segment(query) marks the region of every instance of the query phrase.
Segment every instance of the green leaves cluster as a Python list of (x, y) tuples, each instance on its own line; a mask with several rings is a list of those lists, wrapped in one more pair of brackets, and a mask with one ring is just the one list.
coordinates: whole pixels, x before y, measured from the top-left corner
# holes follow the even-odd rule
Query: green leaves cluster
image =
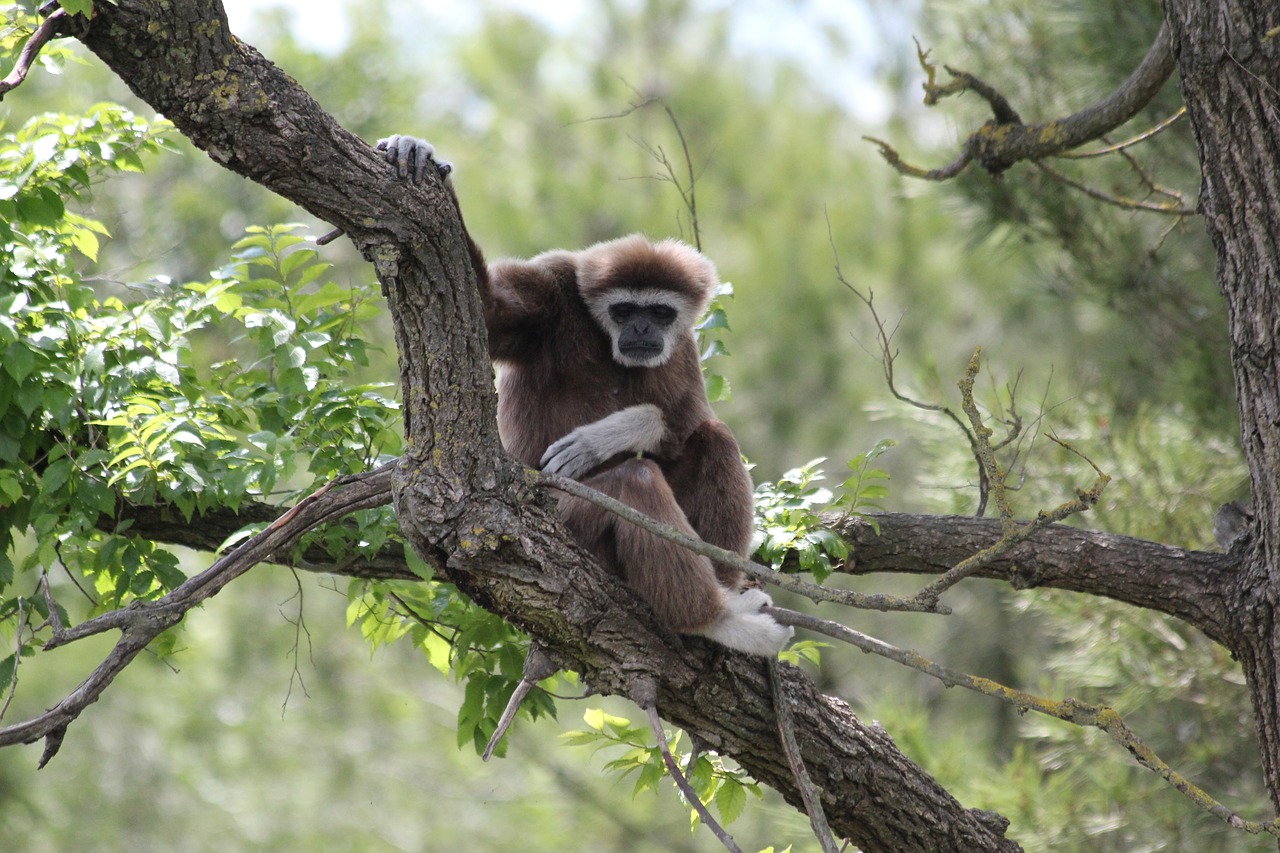
[(852, 458), (847, 464), (853, 473), (834, 491), (816, 484), (826, 478), (820, 467), (826, 458), (817, 458), (798, 468), (787, 471), (777, 482), (765, 482), (756, 487), (757, 539), (754, 552), (775, 570), (781, 570), (788, 557), (794, 556), (802, 571), (812, 573), (818, 583), (823, 582), (834, 570), (833, 560), (841, 561), (848, 557), (848, 547), (844, 540), (830, 529), (821, 516), (823, 511), (842, 511), (846, 516), (856, 515), (876, 524), (867, 512), (884, 510), (879, 501), (887, 497), (889, 474), (871, 464), (897, 443), (891, 439), (881, 439), (869, 450)]
[[(48, 617), (43, 596), (32, 596), (36, 575), (60, 564), (95, 590), (98, 608), (158, 596), (184, 579), (174, 554), (131, 533), (130, 507), (149, 506), (186, 523), (213, 509), (237, 511), (245, 502), (287, 499), (321, 481), (372, 465), (399, 452), (399, 406), (387, 395), (388, 385), (352, 383), (352, 375), (369, 361), (359, 325), (375, 313), (372, 285), (344, 287), (324, 279), (328, 267), (292, 225), (253, 229), (233, 249), (233, 261), (206, 281), (176, 285), (162, 279), (138, 283), (86, 283), (79, 268), (95, 259), (106, 227), (63, 203), (87, 200), (93, 180), (106, 172), (140, 170), (142, 155), (165, 148), (166, 122), (141, 119), (120, 106), (99, 105), (84, 116), (42, 114), (0, 140), (0, 506), (0, 624), (7, 635)], [(369, 512), (318, 534), (335, 553), (380, 547), (393, 527), (386, 512)], [(36, 636), (21, 634), (24, 652)]]
[[(458, 711), (457, 743), (460, 748), (470, 742), (478, 753), (482, 753), (521, 677), (528, 643), (523, 635), (502, 619), (474, 605), (451, 585), (430, 580), (428, 568), (414, 557), (409, 561), (427, 580), (422, 583), (394, 582), (368, 584), (354, 580), (349, 588), (348, 625), (356, 625), (374, 648), (403, 638), (422, 651), (435, 669), (466, 683), (464, 700)], [(547, 691), (533, 690), (521, 706), (521, 713), (533, 719), (556, 716), (556, 706)], [(505, 741), (494, 754), (505, 755)]]
[[(599, 709), (590, 709), (583, 714), (588, 729), (568, 732), (560, 737), (569, 744), (589, 747), (594, 751), (609, 749), (621, 749), (623, 754), (605, 763), (605, 771), (636, 776), (633, 797), (647, 790), (655, 790), (667, 771), (660, 747), (647, 743), (653, 734), (647, 725), (635, 726), (628, 719), (609, 714)], [(747, 792), (761, 797), (759, 785), (742, 770), (727, 767), (719, 757), (703, 752), (689, 765), (690, 755), (676, 750), (682, 735), (677, 731), (667, 742), (668, 747), (693, 788), (704, 803), (714, 803), (722, 823), (728, 825), (741, 815), (745, 807)], [(696, 812), (691, 809), (691, 820), (696, 824), (699, 820)]]

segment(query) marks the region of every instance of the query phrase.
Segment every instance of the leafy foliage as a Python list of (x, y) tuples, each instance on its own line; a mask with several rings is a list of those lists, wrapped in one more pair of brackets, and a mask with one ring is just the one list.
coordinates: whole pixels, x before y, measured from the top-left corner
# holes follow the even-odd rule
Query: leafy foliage
[[(606, 762), (605, 770), (620, 773), (624, 776), (636, 774), (633, 796), (647, 790), (655, 790), (667, 771), (660, 747), (648, 743), (653, 734), (647, 725), (633, 725), (628, 719), (591, 708), (583, 714), (588, 729), (567, 732), (560, 737), (570, 745), (590, 747), (594, 751), (621, 749), (623, 754)], [(722, 823), (727, 825), (740, 817), (745, 806), (747, 792), (761, 797), (761, 789), (743, 770), (728, 768), (718, 756), (701, 752), (690, 765), (691, 755), (677, 751), (683, 733), (677, 732), (668, 739), (667, 745), (692, 787), (704, 803), (714, 803)], [(698, 820), (696, 812), (691, 809), (691, 820), (696, 824)]]
[[(368, 361), (358, 324), (374, 311), (370, 285), (345, 288), (323, 279), (328, 269), (293, 226), (255, 227), (233, 247), (233, 261), (208, 281), (174, 285), (164, 279), (96, 290), (80, 277), (79, 259), (93, 260), (106, 230), (101, 223), (67, 208), (62, 199), (87, 200), (91, 183), (102, 172), (140, 170), (143, 155), (163, 149), (168, 123), (141, 119), (120, 106), (99, 105), (83, 117), (43, 114), (0, 141), (0, 353), (0, 459), (0, 616), (6, 627), (48, 616), (44, 597), (15, 595), (56, 564), (89, 581), (98, 608), (159, 596), (185, 578), (172, 551), (130, 535), (127, 507), (156, 504), (183, 521), (215, 509), (238, 509), (247, 501), (288, 500), (310, 485), (386, 459), (400, 447), (398, 405), (385, 395), (386, 385), (351, 383), (351, 372)], [(380, 548), (391, 529), (386, 512), (366, 512), (348, 524), (317, 533), (335, 553)], [(16, 536), (28, 529), (34, 543), (15, 561), (10, 555)], [(24, 654), (36, 637), (30, 631), (19, 635)]]
[(879, 502), (887, 497), (889, 473), (870, 465), (897, 443), (885, 438), (876, 443), (873, 448), (852, 458), (847, 465), (854, 473), (841, 484), (837, 493), (815, 484), (826, 478), (819, 467), (826, 459), (819, 458), (785, 473), (778, 481), (762, 483), (755, 490), (758, 534), (755, 550), (758, 556), (776, 570), (781, 569), (788, 556), (794, 554), (802, 571), (813, 573), (817, 582), (822, 583), (836, 567), (832, 560), (841, 561), (848, 557), (848, 544), (826, 526), (820, 514), (823, 510), (841, 510), (847, 515), (858, 515), (874, 522), (867, 512), (884, 508)]
[[(457, 715), (457, 743), (460, 748), (471, 742), (478, 754), (483, 752), (511, 695), (521, 678), (523, 663), (528, 650), (527, 639), (499, 617), (473, 605), (451, 585), (428, 580), (423, 583), (369, 583), (354, 580), (349, 586), (348, 625), (356, 625), (374, 649), (403, 638), (412, 643), (439, 672), (465, 682), (465, 695)], [(529, 694), (519, 711), (532, 719), (556, 715), (556, 707), (549, 693), (537, 689)], [(494, 753), (502, 757), (506, 748), (504, 741)]]

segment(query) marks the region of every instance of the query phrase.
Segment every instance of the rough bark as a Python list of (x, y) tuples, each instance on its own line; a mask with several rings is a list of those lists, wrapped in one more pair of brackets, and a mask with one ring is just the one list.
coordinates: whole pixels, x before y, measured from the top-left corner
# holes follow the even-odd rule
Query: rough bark
[[(1019, 589), (1050, 588), (1102, 596), (1134, 606), (1160, 611), (1184, 620), (1224, 645), (1229, 637), (1231, 594), (1239, 581), (1240, 554), (1194, 551), (1107, 533), (1053, 524), (979, 571), (974, 576), (1002, 580)], [(874, 515), (879, 534), (865, 520), (831, 517), (829, 526), (849, 543), (852, 553), (850, 564), (842, 570), (854, 575), (888, 571), (939, 575), (972, 555), (993, 545), (1001, 535), (999, 520), (982, 518), (881, 513)]]
[(1196, 137), (1203, 180), (1199, 202), (1217, 257), (1217, 279), (1226, 299), (1244, 453), (1251, 477), (1257, 531), (1231, 595), (1228, 646), (1240, 658), (1252, 693), (1266, 779), (1274, 804), (1280, 809), (1280, 640), (1275, 613), (1280, 599), (1280, 352), (1276, 351), (1280, 333), (1280, 34), (1280, 6), (1272, 0), (1220, 0), (1213, 2), (1166, 0), (1165, 11), (1175, 45), (1180, 83)]
[[(521, 469), (500, 451), (496, 432), (492, 384), (477, 295), (470, 275), (460, 223), (442, 191), (406, 189), (365, 145), (338, 126), (295, 82), (229, 33), (220, 3), (122, 0), (117, 4), (100, 3), (84, 42), (139, 94), (219, 163), (272, 189), (348, 232), (375, 266), (395, 321), (405, 399), (407, 447), (392, 488), (402, 530), (414, 548), (473, 598), (536, 635), (558, 661), (574, 666), (599, 692), (635, 695), (640, 684), (656, 684), (659, 709), (668, 720), (697, 733), (798, 805), (800, 795), (782, 757), (762, 662), (656, 631), (628, 594), (566, 538), (546, 497), (528, 485)], [(821, 695), (809, 679), (792, 671), (786, 674), (803, 755), (822, 793), (834, 830), (867, 850), (1016, 850), (1003, 835), (1005, 820), (961, 807), (940, 785), (899, 752), (885, 732), (860, 722), (844, 704)]]
[[(1103, 532), (1053, 524), (974, 575), (1003, 581), (1018, 589), (1055, 589), (1101, 596), (1138, 607), (1156, 610), (1182, 619), (1225, 645), (1231, 635), (1232, 592), (1239, 584), (1242, 553), (1195, 551)], [(839, 534), (849, 544), (851, 559), (838, 571), (855, 575), (882, 573), (939, 575), (966, 558), (995, 544), (1002, 534), (999, 519), (883, 512), (870, 514), (879, 532), (868, 520), (832, 514), (825, 519), (827, 528)], [(122, 504), (115, 515), (103, 518), (104, 529), (114, 529), (120, 519), (131, 521), (127, 533), (158, 542), (211, 551), (247, 524), (270, 522), (283, 513), (281, 507), (246, 501), (237, 512), (218, 508), (197, 516), (190, 524), (176, 508), (160, 506), (136, 507)], [(296, 568), (345, 576), (382, 580), (415, 579), (399, 542), (388, 542), (376, 554), (356, 559), (336, 559), (317, 546), (304, 553)], [(784, 571), (799, 571), (798, 565), (784, 565)]]

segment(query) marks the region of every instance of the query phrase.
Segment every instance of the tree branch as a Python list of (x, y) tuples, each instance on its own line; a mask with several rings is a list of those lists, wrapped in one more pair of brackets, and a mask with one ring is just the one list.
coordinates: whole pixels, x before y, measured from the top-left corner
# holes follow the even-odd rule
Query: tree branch
[(1137, 762), (1161, 777), (1200, 808), (1234, 827), (1256, 835), (1264, 832), (1280, 838), (1280, 819), (1253, 822), (1237, 814), (1173, 769), (1135, 734), (1117, 711), (1109, 706), (1087, 703), (1071, 697), (1057, 702), (940, 665), (912, 650), (899, 648), (835, 622), (780, 608), (769, 608), (768, 612), (781, 623), (805, 628), (848, 643), (866, 652), (878, 655), (936, 678), (949, 687), (957, 686), (991, 697), (1016, 708), (1020, 714), (1032, 711), (1083, 727), (1097, 727), (1132, 755)]
[(121, 630), (121, 636), (114, 648), (90, 676), (53, 708), (28, 721), (0, 729), (0, 747), (46, 739), (46, 746), (39, 764), (41, 768), (57, 753), (68, 726), (103, 693), (121, 671), (156, 637), (182, 620), (186, 613), (256, 565), (293, 546), (307, 531), (354, 511), (368, 507), (386, 491), (392, 469), (389, 464), (374, 471), (333, 480), (297, 504), (262, 531), (216, 561), (208, 570), (192, 577), (157, 601), (137, 602), (67, 629), (54, 622), (54, 635), (43, 647), (48, 650), (110, 630)]
[[(243, 501), (237, 509), (218, 507), (194, 514), (189, 520), (173, 505), (162, 503), (139, 505), (120, 499), (114, 516), (99, 516), (97, 528), (108, 533), (115, 532), (124, 524), (122, 535), (139, 537), (150, 541), (216, 553), (228, 538), (252, 525), (267, 525), (279, 518), (288, 508), (256, 501)], [(385, 543), (379, 551), (371, 555), (336, 556), (319, 544), (311, 545), (299, 554), (277, 555), (279, 564), (309, 571), (359, 578), (383, 580), (419, 580), (420, 576), (409, 570), (403, 542), (393, 540)], [(392, 499), (390, 480), (384, 482), (385, 489), (368, 508), (388, 505)]]
[(1112, 93), (1072, 115), (1027, 125), (1003, 96), (992, 87), (967, 72), (945, 68), (953, 79), (947, 84), (936, 83), (936, 66), (928, 62), (928, 51), (918, 51), (919, 60), (927, 75), (925, 85), (925, 105), (933, 105), (945, 97), (967, 91), (976, 92), (991, 104), (994, 117), (966, 139), (959, 159), (943, 169), (928, 170), (905, 163), (893, 148), (883, 141), (872, 139), (886, 159), (900, 174), (939, 181), (954, 177), (972, 160), (992, 175), (998, 175), (1019, 161), (1041, 159), (1062, 154), (1087, 142), (1098, 139), (1131, 119), (1159, 92), (1174, 70), (1174, 60), (1168, 26), (1163, 24), (1139, 67)]
[[(976, 577), (1004, 580), (1017, 589), (1050, 588), (1102, 596), (1128, 604), (1172, 615), (1205, 632), (1209, 637), (1231, 648), (1230, 601), (1242, 568), (1240, 554), (1188, 550), (1124, 536), (1052, 524), (974, 573)], [(830, 513), (827, 526), (848, 542), (852, 556), (838, 571), (859, 575), (883, 572), (927, 574), (941, 574), (964, 559), (993, 545), (1002, 535), (1000, 520), (962, 516), (931, 516), (881, 512), (868, 517), (878, 525), (878, 533), (869, 520)]]
[(74, 19), (59, 7), (42, 21), (25, 44), (12, 70), (0, 83), (0, 102), (5, 94), (19, 86), (24, 82), (41, 51), (47, 42), (55, 38), (65, 37), (66, 33), (59, 33), (60, 27), (72, 20), (82, 21), (82, 19)]

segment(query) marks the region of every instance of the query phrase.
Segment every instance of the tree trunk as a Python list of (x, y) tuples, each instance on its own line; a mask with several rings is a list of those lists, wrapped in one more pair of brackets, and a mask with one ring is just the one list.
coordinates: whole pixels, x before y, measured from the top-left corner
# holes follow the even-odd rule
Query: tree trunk
[(1251, 476), (1256, 526), (1233, 590), (1230, 633), (1225, 642), (1240, 659), (1251, 689), (1266, 781), (1274, 803), (1280, 810), (1280, 636), (1277, 632), (1276, 609), (1280, 599), (1280, 352), (1280, 140), (1280, 6), (1273, 0), (1166, 0), (1165, 14), (1171, 26), (1181, 86), (1195, 132), (1202, 169), (1200, 203), (1217, 255), (1217, 278), (1227, 303), (1243, 448)]

